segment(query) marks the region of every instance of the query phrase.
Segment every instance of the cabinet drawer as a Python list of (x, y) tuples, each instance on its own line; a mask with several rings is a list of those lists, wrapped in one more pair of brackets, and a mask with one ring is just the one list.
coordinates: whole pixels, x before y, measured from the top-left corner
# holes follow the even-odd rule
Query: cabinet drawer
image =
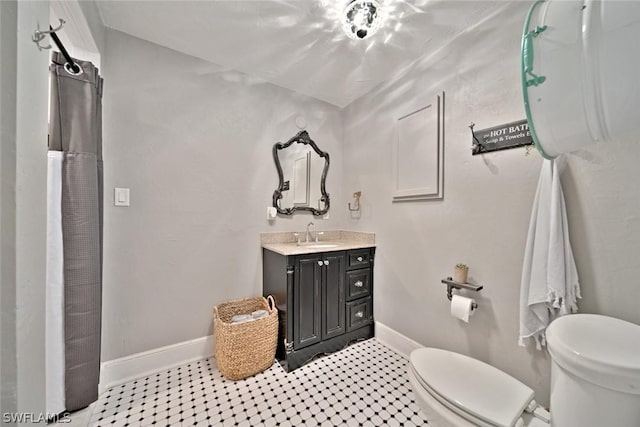
[(357, 300), (347, 303), (347, 332), (351, 331), (368, 324), (372, 322), (372, 300), (370, 297)]
[(369, 249), (361, 249), (359, 250), (352, 250), (348, 252), (348, 268), (359, 268), (368, 267), (371, 263), (371, 254)]
[(346, 298), (348, 301), (369, 296), (371, 292), (371, 271), (370, 267), (365, 269), (354, 270), (346, 272), (347, 280), (347, 294)]

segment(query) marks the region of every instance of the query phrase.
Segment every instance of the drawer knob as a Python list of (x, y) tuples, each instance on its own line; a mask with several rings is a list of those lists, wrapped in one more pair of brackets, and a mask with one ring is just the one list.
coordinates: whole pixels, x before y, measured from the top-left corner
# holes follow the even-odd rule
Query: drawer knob
[(355, 317), (359, 318), (363, 318), (364, 317), (364, 313), (363, 311), (359, 311), (355, 313)]
[(324, 265), (329, 265), (329, 260), (325, 260), (324, 263)]
[(357, 257), (357, 261), (360, 262), (364, 261), (363, 260), (363, 258), (364, 257), (361, 256)]
[(361, 287), (363, 286), (363, 282), (359, 280), (355, 282), (354, 285), (356, 287)]
[(323, 265), (323, 262), (321, 261), (317, 261), (318, 265), (321, 266)]

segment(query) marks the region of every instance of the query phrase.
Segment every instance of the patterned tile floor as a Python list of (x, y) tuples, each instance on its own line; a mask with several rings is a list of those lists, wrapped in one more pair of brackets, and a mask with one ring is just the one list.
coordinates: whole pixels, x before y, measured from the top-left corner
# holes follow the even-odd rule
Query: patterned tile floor
[(415, 401), (406, 374), (407, 360), (373, 339), (354, 344), (336, 353), (322, 357), (288, 374), (277, 363), (265, 372), (238, 382), (225, 380), (216, 368), (214, 359), (198, 361), (115, 387), (105, 392), (96, 403), (89, 421), (89, 426), (147, 426), (151, 425), (172, 426), (318, 426), (418, 426), (427, 424)]

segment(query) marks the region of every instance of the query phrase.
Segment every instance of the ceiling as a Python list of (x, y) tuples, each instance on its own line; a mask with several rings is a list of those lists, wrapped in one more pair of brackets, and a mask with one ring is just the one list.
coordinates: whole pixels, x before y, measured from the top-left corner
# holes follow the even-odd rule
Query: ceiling
[(445, 46), (457, 35), (499, 11), (506, 2), (443, 0), (384, 0), (388, 16), (382, 29), (368, 40), (351, 40), (342, 31), (338, 19), (344, 0), (276, 0), (254, 1), (239, 0), (179, 1), (144, 1), (96, 0), (105, 26), (124, 32), (145, 40), (206, 60), (228, 69), (233, 69), (340, 107), (344, 107), (401, 71), (420, 57)]

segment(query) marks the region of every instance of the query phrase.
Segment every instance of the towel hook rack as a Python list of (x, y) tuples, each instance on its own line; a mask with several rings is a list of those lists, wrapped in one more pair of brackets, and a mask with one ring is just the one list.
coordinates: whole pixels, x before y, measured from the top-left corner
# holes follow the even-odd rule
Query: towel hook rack
[(481, 153), (487, 151), (485, 145), (481, 142), (480, 142), (476, 136), (474, 131), (475, 123), (471, 122), (468, 127), (469, 127), (472, 135), (473, 140), (472, 149), (472, 153), (475, 154)]

